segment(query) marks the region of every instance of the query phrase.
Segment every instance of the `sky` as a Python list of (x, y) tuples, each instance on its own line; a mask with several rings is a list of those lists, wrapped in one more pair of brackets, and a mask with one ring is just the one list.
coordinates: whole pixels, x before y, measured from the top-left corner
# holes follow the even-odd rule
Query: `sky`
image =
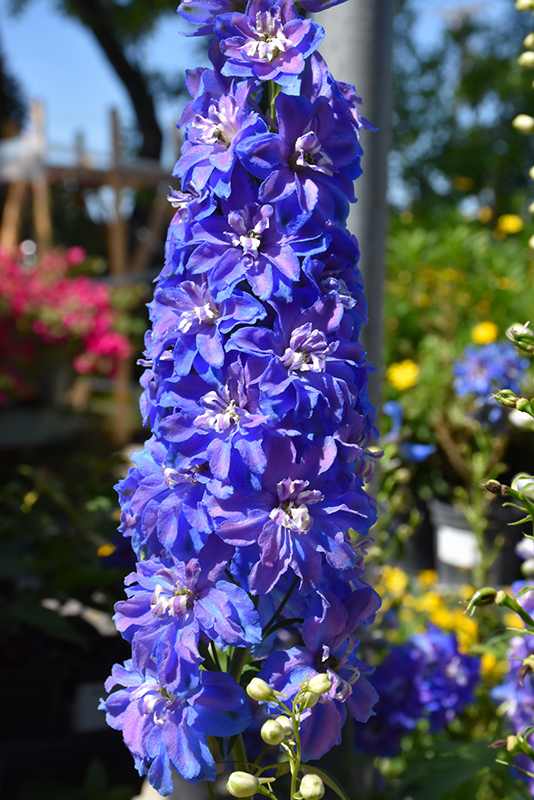
[[(123, 124), (128, 125), (133, 118), (127, 94), (90, 33), (80, 24), (59, 14), (52, 0), (32, 0), (23, 13), (15, 17), (8, 14), (5, 1), (0, 3), (0, 43), (9, 70), (17, 79), (27, 99), (39, 98), (45, 105), (47, 138), (52, 147), (50, 153), (60, 163), (69, 157), (67, 151), (72, 148), (77, 130), (83, 132), (87, 151), (99, 155), (108, 154), (110, 147), (110, 131), (109, 110), (116, 106)], [(199, 48), (199, 41), (180, 34), (190, 27), (175, 13), (165, 17), (143, 47), (143, 58), (149, 66), (171, 74), (206, 63)], [(455, 9), (478, 8), (486, 15), (497, 14), (511, 5), (511, 0), (414, 0), (419, 13), (418, 35), (427, 42), (435, 40), (448, 17)], [(157, 112), (167, 143), (164, 149), (164, 162), (172, 165), (172, 130), (181, 110), (180, 103), (166, 101), (158, 105)], [(328, 11), (320, 16), (326, 20)]]

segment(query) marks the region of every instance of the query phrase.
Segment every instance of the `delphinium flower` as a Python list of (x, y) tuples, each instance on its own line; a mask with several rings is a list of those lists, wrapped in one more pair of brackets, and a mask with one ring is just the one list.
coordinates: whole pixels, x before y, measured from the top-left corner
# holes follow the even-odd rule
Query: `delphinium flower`
[(467, 345), (461, 359), (457, 360), (453, 366), (453, 387), (458, 397), (473, 396), (478, 416), (487, 416), (490, 423), (499, 422), (505, 410), (490, 395), (504, 388), (518, 393), (525, 370), (529, 367), (529, 360), (518, 356), (515, 348), (510, 342), (492, 342), (484, 345)]
[[(213, 753), (247, 766), (240, 737), (251, 721), (243, 686), (254, 668), (285, 697), (286, 709), (302, 732), (288, 747), (295, 788), (300, 761), (320, 756), (339, 742), (347, 712), (363, 723), (372, 713), (377, 696), (368, 679), (373, 669), (358, 658), (359, 639), (381, 602), (377, 594), (363, 582), (363, 553), (376, 505), (364, 488), (375, 458), (367, 449), (377, 435), (367, 389), (370, 367), (358, 337), (367, 318), (355, 238), (344, 227), (360, 169), (360, 129), (373, 127), (357, 113), (360, 99), (353, 87), (336, 82), (317, 51), (324, 30), (299, 13), (334, 6), (338, 0), (308, 0), (297, 5), (290, 0), (183, 0), (178, 11), (202, 33), (213, 33), (208, 50), (212, 67), (187, 71), (187, 86), (192, 98), (183, 111), (184, 145), (173, 174), (181, 183), (168, 197), (176, 211), (167, 237), (165, 262), (149, 307), (152, 327), (146, 336), (141, 411), (152, 433), (118, 490), (122, 508), (121, 528), (140, 562), (126, 580), (127, 599), (116, 604), (116, 626), (132, 646), (132, 659), (123, 667), (115, 666), (106, 688), (120, 687), (101, 703), (111, 726), (121, 730), (138, 768), (161, 794), (171, 792), (170, 767), (192, 782), (215, 779)], [(310, 683), (321, 688), (315, 705), (305, 701)]]
[(433, 733), (441, 730), (474, 701), (474, 691), (479, 679), (480, 659), (459, 652), (455, 635), (444, 633), (430, 625), (425, 633), (413, 635), (406, 643), (393, 646), (370, 679), (380, 698), (375, 709), (376, 715), (365, 725), (356, 724), (355, 729), (355, 742), (358, 749), (380, 756), (393, 756), (399, 753), (402, 737), (415, 729), (420, 719), (428, 719)]

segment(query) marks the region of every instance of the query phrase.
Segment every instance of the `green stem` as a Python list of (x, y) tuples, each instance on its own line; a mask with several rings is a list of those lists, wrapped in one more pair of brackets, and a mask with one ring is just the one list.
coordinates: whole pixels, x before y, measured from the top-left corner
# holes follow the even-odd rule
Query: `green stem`
[(266, 631), (265, 636), (267, 636), (269, 630), (273, 623), (277, 620), (281, 613), (283, 609), (289, 600), (298, 582), (298, 578), (299, 577), (295, 576), (290, 586), (277, 609), (271, 618), (266, 625), (264, 630)]
[(301, 759), (301, 746), (299, 732), (301, 712), (301, 706), (298, 705), (297, 713), (292, 716), (293, 727), (293, 731), (295, 742), (295, 751), (294, 758), (290, 760), (291, 776), (291, 781), (290, 800), (293, 800), (297, 789), (296, 784), (298, 773), (300, 769)]
[(251, 648), (236, 648), (232, 657), (228, 671), (233, 676), (237, 683), (239, 683), (243, 669), (245, 665)]
[(526, 624), (534, 632), (534, 620), (515, 599), (510, 597), (504, 592), (497, 594), (496, 602), (500, 606), (504, 606), (514, 611)]
[(279, 85), (271, 81), (269, 83), (270, 105), (270, 114), (273, 125), (276, 125), (277, 116), (276, 115), (276, 111), (275, 100), (279, 93), (280, 89)]
[(212, 782), (208, 781), (206, 781), (207, 790), (208, 792), (209, 800), (215, 800), (215, 795), (213, 790), (213, 786)]
[(224, 670), (222, 670), (218, 655), (217, 649), (214, 643), (210, 641), (210, 646), (211, 654), (218, 670), (222, 672)]
[(237, 738), (232, 749), (234, 768), (234, 770), (248, 772), (249, 768), (249, 764), (247, 758), (242, 735), (240, 734)]

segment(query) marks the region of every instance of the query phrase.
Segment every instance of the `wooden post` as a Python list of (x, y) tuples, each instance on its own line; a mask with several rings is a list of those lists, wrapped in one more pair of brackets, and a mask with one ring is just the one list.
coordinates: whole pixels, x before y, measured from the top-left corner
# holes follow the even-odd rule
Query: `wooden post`
[[(111, 114), (112, 149), (112, 167), (111, 174), (115, 200), (114, 219), (108, 224), (108, 248), (110, 264), (110, 271), (112, 275), (124, 275), (127, 270), (127, 227), (121, 212), (120, 204), (122, 184), (119, 171), (122, 158), (122, 148), (119, 117), (116, 109), (112, 109)], [(131, 436), (130, 385), (132, 377), (132, 365), (130, 359), (124, 359), (119, 362), (116, 375), (113, 382), (113, 439), (118, 445), (123, 446), (129, 442)]]
[(33, 100), (30, 105), (30, 119), (35, 136), (36, 148), (35, 176), (31, 180), (33, 199), (33, 214), (36, 243), (40, 256), (52, 247), (52, 226), (50, 204), (50, 194), (45, 162), (46, 143), (45, 128), (45, 115), (43, 103)]
[(22, 180), (17, 180), (9, 184), (4, 205), (0, 227), (0, 247), (12, 255), (20, 241), (20, 233), (22, 210), (25, 195), (27, 188), (27, 183)]

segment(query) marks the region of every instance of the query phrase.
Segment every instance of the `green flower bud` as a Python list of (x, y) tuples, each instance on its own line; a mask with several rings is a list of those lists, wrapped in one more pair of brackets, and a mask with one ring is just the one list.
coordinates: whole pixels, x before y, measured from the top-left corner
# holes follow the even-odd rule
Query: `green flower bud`
[(287, 737), (284, 729), (279, 722), (271, 718), (264, 723), (260, 731), (260, 735), (264, 742), (270, 745), (278, 745)]
[(515, 8), (520, 11), (526, 11), (534, 9), (534, 0), (516, 0)]
[(246, 689), (247, 694), (253, 699), (259, 702), (271, 702), (276, 700), (276, 693), (265, 681), (256, 677), (251, 680)]
[(286, 739), (293, 737), (294, 733), (292, 721), (288, 716), (281, 715), (276, 718), (276, 722), (281, 726), (284, 731)]
[(260, 784), (259, 780), (251, 774), (241, 771), (237, 771), (230, 774), (226, 786), (228, 792), (231, 795), (238, 798), (244, 798), (252, 796), (256, 792), (258, 791)]
[(320, 800), (323, 796), (325, 792), (325, 788), (322, 779), (317, 775), (310, 773), (304, 775), (300, 783), (299, 791), (304, 800)]
[(327, 693), (332, 687), (332, 682), (326, 673), (321, 673), (314, 676), (308, 681), (307, 685), (307, 689), (314, 694), (321, 695)]
[(469, 598), (466, 610), (467, 613), (473, 614), (476, 607), (480, 606), (493, 604), (496, 600), (497, 594), (498, 594), (496, 590), (490, 587), (485, 587), (478, 590)]
[(518, 754), (522, 752), (520, 746), (519, 738), (515, 735), (509, 735), (506, 740), (506, 750), (512, 754)]
[[(529, 213), (534, 214), (534, 202), (531, 202), (528, 208)], [(534, 89), (534, 85), (533, 83), (533, 87)]]
[(525, 48), (530, 50), (534, 49), (534, 32), (530, 32), (525, 38), (523, 43)]
[(496, 592), (495, 596), (494, 601), (496, 605), (501, 606), (507, 604), (507, 601), (510, 599), (508, 594), (504, 591), (500, 590)]
[(518, 397), (512, 390), (506, 389), (497, 391), (493, 396), (499, 403), (503, 405), (508, 407), (515, 408)]
[[(506, 330), (506, 336), (518, 347), (528, 353), (534, 353), (534, 331), (531, 330), (528, 322), (524, 324), (515, 323)], [(532, 171), (534, 176), (534, 167)]]
[(526, 51), (521, 54), (518, 59), (518, 62), (520, 66), (530, 69), (534, 69), (534, 53), (530, 51)]
[(524, 114), (520, 114), (516, 116), (512, 122), (512, 126), (519, 132), (523, 134), (528, 135), (534, 133), (534, 118), (528, 115)]
[(309, 709), (315, 706), (319, 699), (319, 695), (308, 691), (304, 691), (300, 696), (299, 702), (304, 709)]

